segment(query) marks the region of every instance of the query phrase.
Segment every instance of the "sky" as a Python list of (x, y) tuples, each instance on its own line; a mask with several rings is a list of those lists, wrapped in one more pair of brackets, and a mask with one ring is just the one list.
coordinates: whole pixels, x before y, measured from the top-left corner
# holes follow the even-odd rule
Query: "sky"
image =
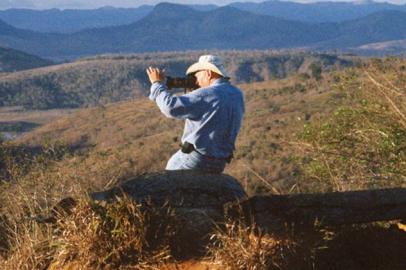
[[(0, 0), (0, 9), (17, 8), (44, 9), (54, 8), (65, 9), (90, 9), (104, 6), (127, 7), (137, 7), (144, 4), (154, 5), (160, 2), (168, 2), (186, 4), (208, 4), (225, 5), (234, 2), (262, 2), (265, 0), (238, 0), (240, 1), (232, 0), (183, 0), (90, 0), (92, 1), (86, 0)], [(374, 0), (377, 2), (389, 2), (395, 4), (406, 4), (406, 0)], [(315, 2), (315, 0), (294, 0), (294, 1), (303, 3), (310, 2)], [(352, 1), (350, 0), (329, 0), (332, 1)], [(320, 2), (326, 0), (317, 0)]]

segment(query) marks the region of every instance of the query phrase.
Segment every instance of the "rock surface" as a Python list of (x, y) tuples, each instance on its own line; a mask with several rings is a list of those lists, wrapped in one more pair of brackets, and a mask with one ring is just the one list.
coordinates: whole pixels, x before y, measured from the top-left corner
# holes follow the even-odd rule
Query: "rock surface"
[(224, 204), (246, 198), (246, 193), (238, 181), (234, 178), (228, 175), (222, 174), (213, 174), (186, 170), (184, 171), (166, 171), (157, 173), (138, 176), (106, 191), (91, 193), (90, 196), (93, 200), (98, 201), (112, 202), (118, 197), (125, 195), (138, 203), (152, 205), (158, 207), (166, 205), (172, 209), (177, 217), (177, 227), (181, 229), (177, 231), (176, 239), (182, 244), (182, 249), (192, 253), (202, 247), (206, 241), (208, 235), (216, 224), (224, 220)]
[(258, 195), (242, 200), (237, 203), (231, 203), (225, 206), (226, 211), (228, 216), (235, 217), (239, 217), (243, 214), (244, 219), (253, 222), (264, 230), (274, 232), (285, 227), (284, 224), (298, 224), (312, 226), (316, 223), (325, 226), (339, 226), (347, 224), (368, 223), (379, 221), (401, 220), (406, 218), (406, 188), (388, 188), (386, 189), (378, 189), (322, 193), (308, 194), (262, 195)]
[(157, 173), (138, 176), (106, 191), (90, 193), (90, 197), (94, 200), (99, 201), (113, 201), (116, 196), (121, 196), (124, 194), (135, 201), (141, 203), (148, 201), (155, 205), (162, 205), (167, 202), (173, 208), (222, 209), (224, 204), (233, 201), (246, 197), (246, 194), (239, 182), (234, 178), (225, 174), (213, 174), (195, 171), (183, 170), (185, 171), (166, 171)]

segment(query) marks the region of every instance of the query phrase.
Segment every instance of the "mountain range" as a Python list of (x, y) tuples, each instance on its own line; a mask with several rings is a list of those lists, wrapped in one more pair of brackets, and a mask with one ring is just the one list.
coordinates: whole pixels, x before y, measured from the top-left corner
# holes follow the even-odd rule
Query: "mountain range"
[[(151, 5), (143, 5), (136, 8), (116, 8), (108, 6), (91, 10), (83, 10), (67, 9), (63, 10), (55, 9), (42, 10), (20, 9), (16, 9), (0, 10), (0, 19), (9, 24), (15, 27), (39, 32), (50, 33), (71, 33), (90, 28), (96, 28), (129, 24), (133, 23), (148, 15), (155, 7)], [(259, 3), (247, 2), (238, 2), (229, 4), (229, 6), (256, 14), (267, 15), (283, 19), (314, 23), (329, 22), (340, 22), (357, 19), (378, 12), (388, 10), (406, 11), (406, 5), (396, 5), (388, 3), (380, 3), (371, 1), (357, 2), (318, 2), (305, 4), (285, 1), (270, 0)], [(220, 7), (213, 5), (187, 5), (198, 11), (211, 11)]]
[(300, 3), (284, 1), (272, 0), (259, 3), (245, 2), (239, 2), (230, 4), (230, 6), (254, 13), (259, 14), (273, 16), (290, 20), (295, 20), (314, 23), (329, 22), (341, 22), (349, 20), (354, 20), (378, 12), (390, 10), (402, 11), (406, 12), (406, 4), (402, 5), (396, 5), (384, 2), (385, 3), (380, 3), (368, 0), (356, 2), (328, 2)]
[(345, 50), (356, 48), (371, 43), (406, 39), (406, 12), (398, 11), (382, 11), (359, 19), (337, 23), (307, 23), (282, 19), (266, 15), (260, 15), (244, 11), (228, 6), (206, 11), (199, 11), (189, 6), (165, 3), (161, 3), (155, 6), (153, 10), (146, 16), (132, 24), (89, 29), (70, 34), (42, 33), (19, 29), (0, 21), (0, 45), (6, 46), (24, 51), (47, 58), (61, 60), (106, 53), (122, 53), (214, 49), (271, 49), (292, 48), (328, 50), (334, 49)]
[(107, 7), (91, 10), (75, 10), (71, 9), (65, 10), (54, 9), (44, 10), (16, 9), (0, 10), (0, 19), (9, 24), (15, 27), (40, 32), (47, 32), (70, 33), (82, 30), (88, 28), (97, 28), (109, 26), (114, 26), (128, 24), (135, 22), (143, 17), (153, 10), (153, 6), (147, 5), (136, 8), (119, 8)]

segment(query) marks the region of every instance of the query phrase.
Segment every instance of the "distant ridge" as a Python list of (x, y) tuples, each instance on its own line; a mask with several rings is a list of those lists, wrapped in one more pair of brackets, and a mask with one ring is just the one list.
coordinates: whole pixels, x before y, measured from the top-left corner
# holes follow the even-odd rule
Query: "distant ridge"
[(125, 53), (213, 49), (272, 49), (293, 48), (327, 50), (333, 49), (346, 50), (366, 44), (393, 40), (406, 39), (406, 12), (396, 11), (384, 11), (372, 14), (359, 19), (338, 23), (326, 23), (314, 24), (282, 19), (270, 16), (254, 14), (227, 6), (208, 11), (198, 11), (188, 6), (175, 4), (162, 3), (157, 5), (148, 15), (136, 22), (128, 25), (90, 29), (71, 34), (42, 34), (31, 31), (14, 28), (4, 23), (0, 25), (0, 44), (28, 52), (42, 57), (62, 60), (106, 53)]
[(364, 44), (388, 41), (402, 39), (406, 39), (406, 12), (396, 11), (381, 11), (356, 20), (344, 22), (338, 25), (337, 24), (337, 29), (340, 33), (339, 37), (324, 42), (318, 45), (323, 48), (352, 48), (364, 45)]
[(17, 31), (18, 30), (14, 27), (8, 24), (1, 20), (0, 21), (0, 33), (4, 34), (3, 35)]
[(230, 4), (230, 6), (254, 13), (273, 16), (286, 19), (315, 23), (326, 22), (340, 22), (357, 19), (378, 12), (388, 10), (406, 11), (406, 4), (402, 5), (397, 5), (384, 2), (384, 3), (365, 0), (367, 1), (341, 2), (326, 2), (302, 3), (274, 0), (257, 3), (247, 2), (238, 2)]
[(54, 9), (42, 10), (20, 9), (16, 9), (0, 10), (0, 19), (15, 27), (34, 31), (47, 33), (51, 32), (66, 33), (73, 33), (88, 28), (96, 28), (129, 24), (135, 22), (148, 14), (154, 7), (146, 4), (137, 8), (122, 8), (104, 7), (92, 10), (80, 10), (68, 9), (64, 10)]
[(405, 57), (406, 55), (406, 39), (402, 39), (404, 40), (396, 40), (388, 41), (373, 43), (366, 44), (356, 48), (357, 50), (366, 52), (367, 53), (379, 55), (384, 55), (394, 51), (401, 51), (405, 52)]

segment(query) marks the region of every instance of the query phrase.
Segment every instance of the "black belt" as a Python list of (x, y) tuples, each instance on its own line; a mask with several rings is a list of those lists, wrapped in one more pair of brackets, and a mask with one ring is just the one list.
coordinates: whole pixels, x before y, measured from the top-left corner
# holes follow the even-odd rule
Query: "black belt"
[(194, 151), (207, 158), (211, 160), (222, 159), (223, 159), (228, 163), (230, 163), (233, 157), (233, 154), (232, 154), (229, 156), (224, 158), (220, 158), (209, 156), (202, 154), (196, 150), (193, 144), (186, 142), (182, 144), (181, 145), (181, 151), (184, 153), (188, 154)]

